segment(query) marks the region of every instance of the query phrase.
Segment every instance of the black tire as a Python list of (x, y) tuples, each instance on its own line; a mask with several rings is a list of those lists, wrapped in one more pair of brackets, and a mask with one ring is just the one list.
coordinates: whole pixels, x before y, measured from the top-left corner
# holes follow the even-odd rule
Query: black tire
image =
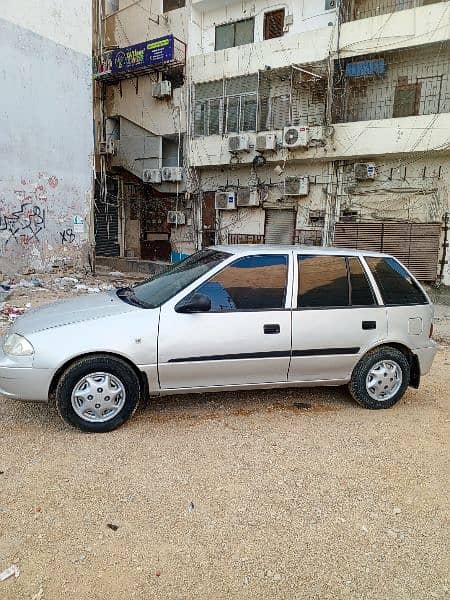
[[(374, 410), (391, 408), (402, 398), (408, 387), (410, 382), (410, 363), (407, 357), (398, 349), (388, 346), (383, 346), (367, 353), (359, 362), (354, 369), (348, 387), (351, 395), (356, 402), (365, 408)], [(402, 374), (402, 381), (400, 387), (393, 397), (386, 400), (378, 400), (373, 398), (368, 392), (366, 385), (366, 379), (370, 371), (379, 361), (393, 361), (400, 367)]]
[[(57, 411), (64, 422), (83, 431), (95, 433), (109, 432), (119, 427), (132, 417), (138, 406), (141, 393), (139, 377), (131, 367), (122, 359), (105, 355), (97, 355), (80, 359), (70, 365), (63, 373), (58, 382), (55, 393), (54, 401)], [(103, 373), (114, 376), (123, 386), (125, 401), (119, 412), (104, 422), (92, 422), (81, 417), (74, 409), (72, 402), (72, 393), (82, 378), (94, 373)]]

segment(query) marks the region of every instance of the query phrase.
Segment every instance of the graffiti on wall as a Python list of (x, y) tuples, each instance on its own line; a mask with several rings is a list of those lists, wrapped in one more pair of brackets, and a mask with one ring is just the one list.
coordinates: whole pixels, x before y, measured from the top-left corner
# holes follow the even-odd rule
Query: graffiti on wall
[(4, 213), (0, 212), (0, 231), (4, 240), (5, 249), (11, 243), (19, 244), (23, 246), (27, 246), (34, 241), (38, 242), (40, 234), (46, 228), (46, 211), (44, 207), (38, 204), (31, 202), (22, 202), (15, 210), (9, 211)]

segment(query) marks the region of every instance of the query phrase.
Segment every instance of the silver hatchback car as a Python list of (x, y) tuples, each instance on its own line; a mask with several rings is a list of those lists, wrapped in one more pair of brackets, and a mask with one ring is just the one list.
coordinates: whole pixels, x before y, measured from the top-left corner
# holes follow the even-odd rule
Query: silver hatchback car
[(2, 343), (0, 355), (0, 394), (13, 398), (54, 403), (64, 421), (85, 431), (98, 432), (114, 430), (132, 416), (143, 396), (242, 389), (348, 385), (351, 395), (362, 406), (372, 409), (389, 408), (400, 400), (408, 386), (419, 387), (420, 376), (429, 372), (437, 347), (432, 338), (433, 307), (425, 291), (403, 265), (389, 255), (341, 249), (291, 246), (217, 246), (200, 251), (147, 282), (128, 288), (65, 300), (31, 311), (17, 320)]

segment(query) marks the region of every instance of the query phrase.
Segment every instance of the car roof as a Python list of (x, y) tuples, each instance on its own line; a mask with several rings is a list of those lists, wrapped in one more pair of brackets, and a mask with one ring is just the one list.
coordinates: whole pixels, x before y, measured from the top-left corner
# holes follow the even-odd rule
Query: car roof
[(236, 255), (243, 255), (259, 253), (281, 253), (294, 251), (301, 254), (352, 256), (368, 256), (387, 257), (391, 255), (365, 250), (349, 249), (345, 248), (313, 246), (295, 245), (238, 244), (236, 245), (218, 245), (209, 247), (217, 250), (230, 253)]

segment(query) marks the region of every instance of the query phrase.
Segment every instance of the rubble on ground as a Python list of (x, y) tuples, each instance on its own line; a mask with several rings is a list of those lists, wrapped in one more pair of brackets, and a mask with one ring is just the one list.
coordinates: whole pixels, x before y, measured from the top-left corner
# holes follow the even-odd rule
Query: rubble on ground
[(70, 296), (95, 293), (108, 291), (120, 287), (127, 286), (137, 281), (145, 279), (145, 274), (99, 271), (95, 275), (88, 273), (66, 271), (49, 273), (39, 273), (31, 270), (25, 275), (7, 277), (0, 273), (0, 335), (4, 334), (9, 325), (28, 310), (50, 302), (62, 299)]

